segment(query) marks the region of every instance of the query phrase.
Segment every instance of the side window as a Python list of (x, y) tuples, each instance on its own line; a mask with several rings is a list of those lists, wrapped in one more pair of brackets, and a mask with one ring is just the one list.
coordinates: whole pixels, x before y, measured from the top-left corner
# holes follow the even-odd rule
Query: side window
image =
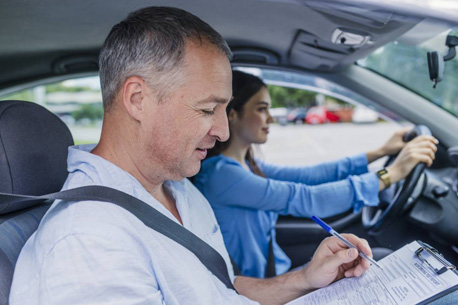
[[(393, 133), (404, 125), (411, 125), (394, 114), (384, 109), (378, 108), (370, 102), (345, 89), (318, 78), (311, 76), (295, 75), (290, 72), (246, 69), (250, 72), (262, 77), (267, 84), (272, 100), (271, 115), (276, 119), (276, 123), (271, 125), (267, 142), (259, 147), (257, 152), (259, 157), (267, 162), (280, 165), (312, 165), (362, 153), (379, 148), (390, 138)], [(383, 166), (385, 158), (371, 164), (368, 168), (375, 170)]]
[(83, 144), (96, 143), (99, 141), (103, 117), (102, 94), (101, 96), (100, 84), (98, 76), (78, 78), (33, 87), (5, 95), (0, 96), (0, 100), (23, 100), (37, 103), (45, 107), (59, 117), (69, 128), (74, 138), (75, 144)]

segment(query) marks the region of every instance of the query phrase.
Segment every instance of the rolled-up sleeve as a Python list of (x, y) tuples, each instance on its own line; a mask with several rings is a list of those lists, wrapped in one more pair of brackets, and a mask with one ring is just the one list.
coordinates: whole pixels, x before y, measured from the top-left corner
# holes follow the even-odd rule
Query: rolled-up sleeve
[(379, 192), (379, 185), (378, 178), (375, 173), (370, 173), (372, 172), (357, 176), (350, 176), (349, 180), (352, 185), (354, 192), (353, 210), (356, 212), (360, 211), (363, 206), (375, 206), (379, 204), (379, 198), (378, 196)]

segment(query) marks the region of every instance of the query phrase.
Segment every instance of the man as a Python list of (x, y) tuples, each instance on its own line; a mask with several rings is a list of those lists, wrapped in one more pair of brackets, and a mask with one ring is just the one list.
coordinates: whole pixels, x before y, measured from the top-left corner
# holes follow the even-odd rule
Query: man
[[(358, 259), (356, 249), (348, 249), (334, 238), (328, 238), (319, 246), (310, 264), (305, 269), (266, 280), (234, 276), (218, 225), (207, 201), (186, 178), (197, 173), (208, 149), (218, 141), (225, 141), (228, 137), (228, 126), (225, 108), (231, 97), (231, 68), (229, 63), (230, 51), (222, 37), (208, 25), (196, 17), (179, 9), (151, 7), (133, 13), (124, 21), (113, 27), (104, 44), (100, 56), (100, 73), (105, 112), (101, 138), (97, 146), (70, 147), (68, 161), (69, 176), (63, 189), (87, 185), (103, 185), (121, 190), (142, 200), (195, 234), (219, 252), (225, 260), (230, 275), (239, 294), (228, 288), (216, 277), (187, 249), (146, 226), (131, 213), (113, 204), (93, 201), (73, 202), (56, 202), (44, 217), (37, 232), (29, 239), (22, 251), (16, 267), (10, 299), (10, 305), (25, 304), (240, 304), (283, 304), (314, 289), (325, 286), (342, 277), (360, 276), (369, 266), (367, 261)], [(352, 235), (346, 236), (366, 253), (372, 255), (367, 242)]]

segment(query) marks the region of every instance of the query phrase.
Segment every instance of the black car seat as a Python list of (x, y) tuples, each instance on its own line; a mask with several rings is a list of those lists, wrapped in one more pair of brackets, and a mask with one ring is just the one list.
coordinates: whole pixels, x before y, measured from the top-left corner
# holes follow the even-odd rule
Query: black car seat
[[(67, 160), (68, 147), (73, 144), (73, 138), (68, 128), (57, 116), (38, 104), (21, 101), (0, 101), (0, 192), (18, 194), (41, 195), (60, 191), (68, 175), (66, 166)], [(41, 219), (51, 204), (50, 202), (37, 202), (21, 204), (7, 204), (0, 202), (0, 305), (7, 305), (15, 265), (21, 250), (27, 240), (37, 228)]]

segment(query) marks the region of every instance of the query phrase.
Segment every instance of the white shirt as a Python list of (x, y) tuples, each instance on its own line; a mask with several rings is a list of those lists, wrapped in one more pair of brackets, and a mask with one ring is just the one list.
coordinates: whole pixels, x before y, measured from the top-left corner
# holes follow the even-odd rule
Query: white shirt
[[(184, 247), (146, 226), (137, 218), (126, 210), (113, 204), (94, 201), (72, 202), (56, 201), (44, 217), (37, 231), (28, 240), (21, 252), (15, 270), (10, 298), (10, 305), (25, 305), (44, 304), (48, 305), (101, 304), (200, 304), (257, 304), (229, 289), (201, 263), (197, 257)], [(94, 146), (85, 145), (69, 149), (68, 165), (69, 175), (63, 189), (67, 189), (85, 185), (103, 185), (118, 189), (139, 198), (176, 222), (175, 217), (148, 193), (134, 177), (101, 157), (90, 153)], [(184, 227), (205, 241), (222, 255), (225, 260), (232, 282), (234, 275), (218, 224), (207, 199), (186, 179), (181, 181), (168, 181), (164, 184), (173, 194)]]

